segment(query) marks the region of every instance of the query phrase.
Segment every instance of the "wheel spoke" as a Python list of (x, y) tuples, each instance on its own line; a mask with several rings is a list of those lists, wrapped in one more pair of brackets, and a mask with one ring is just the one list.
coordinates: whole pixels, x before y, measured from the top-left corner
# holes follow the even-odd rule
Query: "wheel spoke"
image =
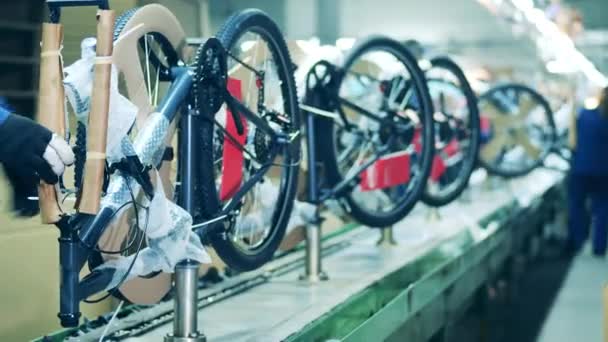
[(519, 129), (515, 131), (515, 135), (514, 140), (515, 138), (516, 143), (523, 147), (528, 156), (537, 161), (541, 154), (541, 149), (534, 145), (524, 129)]
[(518, 99), (517, 110), (518, 117), (521, 122), (527, 119), (533, 111), (538, 105), (532, 98), (528, 93), (524, 93), (519, 95)]
[(375, 63), (369, 60), (362, 59), (355, 63), (347, 73), (361, 77), (365, 77), (372, 81), (376, 82), (380, 82), (379, 76), (383, 70)]
[(496, 160), (497, 156), (502, 152), (508, 142), (508, 137), (506, 133), (501, 133), (494, 136), (492, 140), (488, 143), (482, 146), (480, 152), (481, 157), (486, 161), (491, 163)]
[[(496, 133), (505, 135), (505, 151), (503, 160), (492, 160), (486, 166), (490, 171), (500, 175), (515, 176), (523, 175), (531, 171), (544, 158), (554, 136), (555, 127), (551, 120), (552, 110), (543, 100), (542, 96), (533, 89), (521, 84), (513, 84), (499, 85), (491, 89), (480, 97), (480, 108), (485, 110), (481, 113), (492, 120), (493, 131), (503, 130)], [(488, 106), (482, 107), (483, 102), (491, 104), (498, 108), (493, 109)], [(544, 135), (534, 129), (534, 127), (542, 127), (541, 131), (549, 133)], [(483, 158), (482, 162), (489, 162)]]
[(149, 102), (149, 103), (153, 104), (152, 97), (151, 85), (150, 64), (150, 52), (148, 40), (148, 36), (147, 33), (144, 37), (145, 52), (146, 60), (145, 58), (146, 70), (146, 86)]
[(364, 147), (360, 149), (359, 148), (359, 152), (355, 161), (354, 162), (345, 174), (345, 180), (354, 176), (356, 171), (360, 165), (362, 165), (364, 160), (368, 154), (372, 147), (373, 142), (369, 141), (364, 145)]
[(500, 110), (493, 102), (489, 101), (480, 101), (480, 111), (482, 116), (489, 118), (493, 125), (493, 126), (503, 128), (509, 127), (517, 124), (518, 120), (516, 116), (511, 115)]
[(408, 89), (404, 95), (404, 96), (401, 102), (397, 108), (397, 110), (401, 111), (405, 110), (413, 94), (413, 89)]
[[(241, 192), (236, 198), (226, 199), (219, 205), (225, 208), (228, 203), (235, 207), (233, 228), (228, 231), (228, 240), (241, 254), (255, 254), (272, 236), (271, 232), (276, 229), (277, 219), (285, 220), (284, 215), (278, 215), (284, 208), (287, 195), (285, 191), (287, 172), (292, 165), (292, 161), (283, 165), (277, 164), (276, 171), (264, 171), (259, 168), (273, 162), (271, 151), (275, 142), (268, 137), (269, 132), (282, 133), (289, 131), (289, 124), (293, 118), (291, 113), (286, 113), (283, 95), (286, 90), (282, 85), (285, 70), (278, 68), (282, 65), (274, 60), (276, 46), (263, 34), (251, 31), (245, 31), (232, 41), (223, 44), (227, 49), (229, 61), (228, 72), (229, 79), (240, 81), (241, 97), (233, 93), (226, 102), (231, 106), (223, 106), (224, 110), (216, 115), (216, 122), (220, 117), (231, 118), (226, 110), (234, 110), (240, 113), (239, 117), (246, 118), (247, 137), (237, 145), (243, 155), (241, 190), (245, 184), (252, 185), (243, 197)], [(224, 143), (232, 140), (224, 127), (216, 124), (214, 130), (223, 137), (213, 142), (218, 145), (218, 153), (221, 157)], [(216, 159), (215, 177), (217, 181), (217, 192), (221, 190), (224, 159)], [(275, 180), (279, 184), (275, 196), (268, 196), (266, 186), (271, 186)], [(289, 156), (286, 149), (281, 148), (277, 157), (289, 162)], [(259, 221), (261, 212), (265, 213), (262, 218), (263, 222)], [(231, 202), (240, 198), (239, 202)], [(279, 116), (285, 120), (275, 118)]]

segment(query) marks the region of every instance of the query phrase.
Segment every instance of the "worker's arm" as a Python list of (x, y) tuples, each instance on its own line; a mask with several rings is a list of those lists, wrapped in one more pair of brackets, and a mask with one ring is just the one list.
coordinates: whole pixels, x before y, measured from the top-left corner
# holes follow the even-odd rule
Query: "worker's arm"
[(55, 184), (58, 180), (58, 176), (62, 174), (66, 165), (71, 165), (75, 159), (70, 147), (65, 141), (37, 123), (25, 117), (8, 113), (5, 109), (0, 109), (0, 162), (7, 167), (19, 171), (23, 179), (28, 179), (35, 182), (41, 179), (48, 183)]
[(67, 165), (71, 165), (74, 161), (74, 155), (69, 145), (62, 139), (44, 127), (29, 119), (22, 116), (13, 114), (0, 107), (0, 162), (3, 166), (5, 173), (13, 188), (13, 202), (15, 210), (26, 217), (37, 213), (37, 203), (31, 203), (27, 198), (36, 194), (36, 187), (41, 179), (50, 184), (55, 184)]

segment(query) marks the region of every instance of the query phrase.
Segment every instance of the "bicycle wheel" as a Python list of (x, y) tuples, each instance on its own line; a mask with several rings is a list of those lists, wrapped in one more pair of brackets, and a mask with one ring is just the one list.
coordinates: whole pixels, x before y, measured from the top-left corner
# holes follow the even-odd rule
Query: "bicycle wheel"
[(479, 156), (479, 162), (489, 173), (508, 178), (523, 176), (542, 164), (545, 158), (551, 151), (556, 140), (557, 134), (551, 108), (546, 100), (536, 91), (524, 85), (518, 84), (504, 84), (490, 89), (479, 97), (479, 106), (482, 124), (482, 139)]
[[(217, 253), (228, 266), (239, 271), (245, 271), (257, 268), (271, 259), (283, 238), (293, 205), (296, 191), (300, 146), (297, 138), (289, 145), (277, 145), (253, 122), (240, 115), (244, 129), (240, 134), (235, 127), (236, 122), (225, 104), (210, 120), (203, 120), (201, 134), (203, 140), (201, 158), (201, 194), (204, 205), (201, 209), (204, 218), (213, 219), (247, 181), (258, 175), (264, 174), (241, 200), (224, 230), (220, 233), (210, 235), (209, 240)], [(276, 24), (263, 11), (250, 9), (231, 16), (219, 30), (217, 37), (227, 52), (228, 90), (240, 103), (269, 124), (275, 132), (290, 134), (298, 132), (300, 125), (299, 111), (291, 61), (285, 41)], [(272, 150), (278, 151), (278, 156), (272, 160), (271, 155)], [(264, 165), (271, 165), (267, 172), (261, 171)]]
[[(185, 34), (177, 19), (169, 10), (159, 5), (153, 4), (139, 8), (135, 8), (125, 12), (116, 19), (114, 35), (115, 46), (114, 55), (114, 63), (119, 74), (119, 92), (137, 106), (138, 111), (137, 122), (142, 124), (148, 114), (152, 113), (168, 87), (168, 80), (163, 77), (171, 67), (177, 66), (178, 62), (186, 58), (183, 46)], [(130, 222), (134, 216), (134, 209), (128, 208), (104, 233), (98, 243), (97, 251), (92, 252), (89, 261), (89, 267), (93, 268), (111, 259), (132, 254), (136, 251), (132, 243), (142, 238), (142, 232)], [(161, 272), (144, 277), (138, 277), (126, 282), (116, 290), (110, 291), (113, 296), (139, 304), (153, 304), (162, 299), (171, 289), (171, 274)], [(163, 184), (156, 186), (163, 186), (167, 197), (173, 198), (176, 171), (175, 162), (166, 160), (159, 170)], [(167, 138), (167, 146), (172, 146), (173, 132)], [(132, 130), (131, 134), (136, 135), (137, 125)], [(114, 253), (103, 253), (99, 251), (108, 251)]]
[(432, 67), (426, 71), (428, 85), (435, 109), (435, 155), (430, 177), (421, 199), (425, 204), (436, 207), (444, 206), (458, 197), (466, 188), (470, 176), (475, 166), (479, 149), (480, 127), (479, 115), (476, 97), (462, 70), (455, 62), (446, 57), (438, 57), (431, 60)]
[[(349, 178), (354, 180), (348, 193), (338, 195), (345, 199), (347, 212), (360, 223), (373, 227), (386, 227), (402, 219), (413, 207), (421, 195), (430, 171), (433, 152), (433, 133), (432, 106), (424, 76), (415, 59), (403, 45), (396, 41), (383, 37), (372, 37), (359, 43), (345, 59), (342, 69), (342, 75), (336, 85), (337, 98), (329, 101), (335, 103), (331, 109), (337, 112), (339, 119), (331, 120), (320, 118), (316, 121), (318, 136), (328, 143), (318, 147), (318, 155), (323, 164), (327, 183), (334, 187)], [(370, 166), (357, 176), (361, 166), (371, 162)], [(322, 107), (328, 104), (316, 103)]]

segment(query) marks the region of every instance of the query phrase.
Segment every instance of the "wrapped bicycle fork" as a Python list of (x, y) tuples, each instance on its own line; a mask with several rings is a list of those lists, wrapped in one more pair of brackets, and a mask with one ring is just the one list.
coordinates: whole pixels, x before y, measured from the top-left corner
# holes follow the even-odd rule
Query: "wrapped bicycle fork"
[(96, 214), (99, 210), (100, 201), (102, 190), (106, 156), (106, 143), (108, 124), (108, 113), (109, 109), (113, 43), (113, 36), (115, 15), (113, 11), (105, 10), (100, 10), (98, 14), (97, 39), (97, 54), (95, 61), (93, 88), (90, 113), (88, 126), (95, 128), (88, 131), (86, 160), (84, 178), (77, 208), (81, 213)]
[[(58, 200), (58, 187), (41, 183), (39, 194), (43, 222), (57, 225), (60, 229), (61, 298), (60, 317), (63, 326), (77, 326), (80, 317), (79, 302), (92, 294), (118, 286), (129, 279), (156, 271), (172, 272), (175, 265), (184, 258), (205, 262), (211, 261), (197, 237), (191, 229), (192, 221), (190, 214), (167, 199), (155, 166), (159, 164), (170, 125), (169, 119), (160, 113), (151, 113), (132, 144), (123, 128), (133, 125), (137, 108), (118, 93), (118, 81), (112, 65), (114, 13), (105, 5), (99, 9), (95, 58), (90, 51), (92, 40), (83, 41), (83, 59), (65, 70), (70, 72), (64, 84), (61, 56), (62, 25), (58, 23), (43, 24), (43, 37), (38, 120), (55, 133), (65, 135), (64, 85), (80, 122), (88, 122), (85, 173), (77, 199), (77, 214), (72, 216), (62, 212)], [(119, 258), (98, 266), (84, 280), (79, 278), (80, 271), (97, 245), (100, 236), (127, 211), (124, 207), (130, 204), (134, 207), (145, 207), (137, 219), (146, 223), (142, 230), (138, 251), (132, 256)], [(102, 188), (106, 171), (106, 149), (112, 155), (111, 163), (124, 159), (135, 160), (141, 168), (133, 170), (119, 168), (111, 174), (107, 191), (104, 197)], [(54, 22), (59, 20), (59, 7), (73, 5), (73, 2), (49, 1)], [(122, 136), (116, 137), (115, 131), (108, 133), (108, 127), (121, 126)], [(147, 168), (156, 180), (156, 188), (149, 182)], [(102, 5), (102, 1), (91, 1), (84, 5)], [(128, 110), (132, 115), (119, 115)], [(145, 236), (147, 247), (141, 246)]]

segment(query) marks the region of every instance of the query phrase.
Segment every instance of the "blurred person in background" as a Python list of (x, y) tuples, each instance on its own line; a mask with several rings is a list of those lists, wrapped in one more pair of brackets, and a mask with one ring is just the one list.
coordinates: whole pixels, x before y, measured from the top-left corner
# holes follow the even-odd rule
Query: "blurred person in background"
[[(608, 203), (608, 158), (604, 155), (608, 150), (608, 87), (602, 90), (597, 103), (586, 103), (584, 108), (579, 111), (574, 124), (571, 142), (574, 142), (570, 174), (568, 178), (569, 236), (569, 252), (576, 253), (581, 249), (590, 233), (592, 237), (592, 250), (595, 256), (605, 256), (607, 247)], [(591, 200), (591, 213), (588, 212), (587, 200)]]

